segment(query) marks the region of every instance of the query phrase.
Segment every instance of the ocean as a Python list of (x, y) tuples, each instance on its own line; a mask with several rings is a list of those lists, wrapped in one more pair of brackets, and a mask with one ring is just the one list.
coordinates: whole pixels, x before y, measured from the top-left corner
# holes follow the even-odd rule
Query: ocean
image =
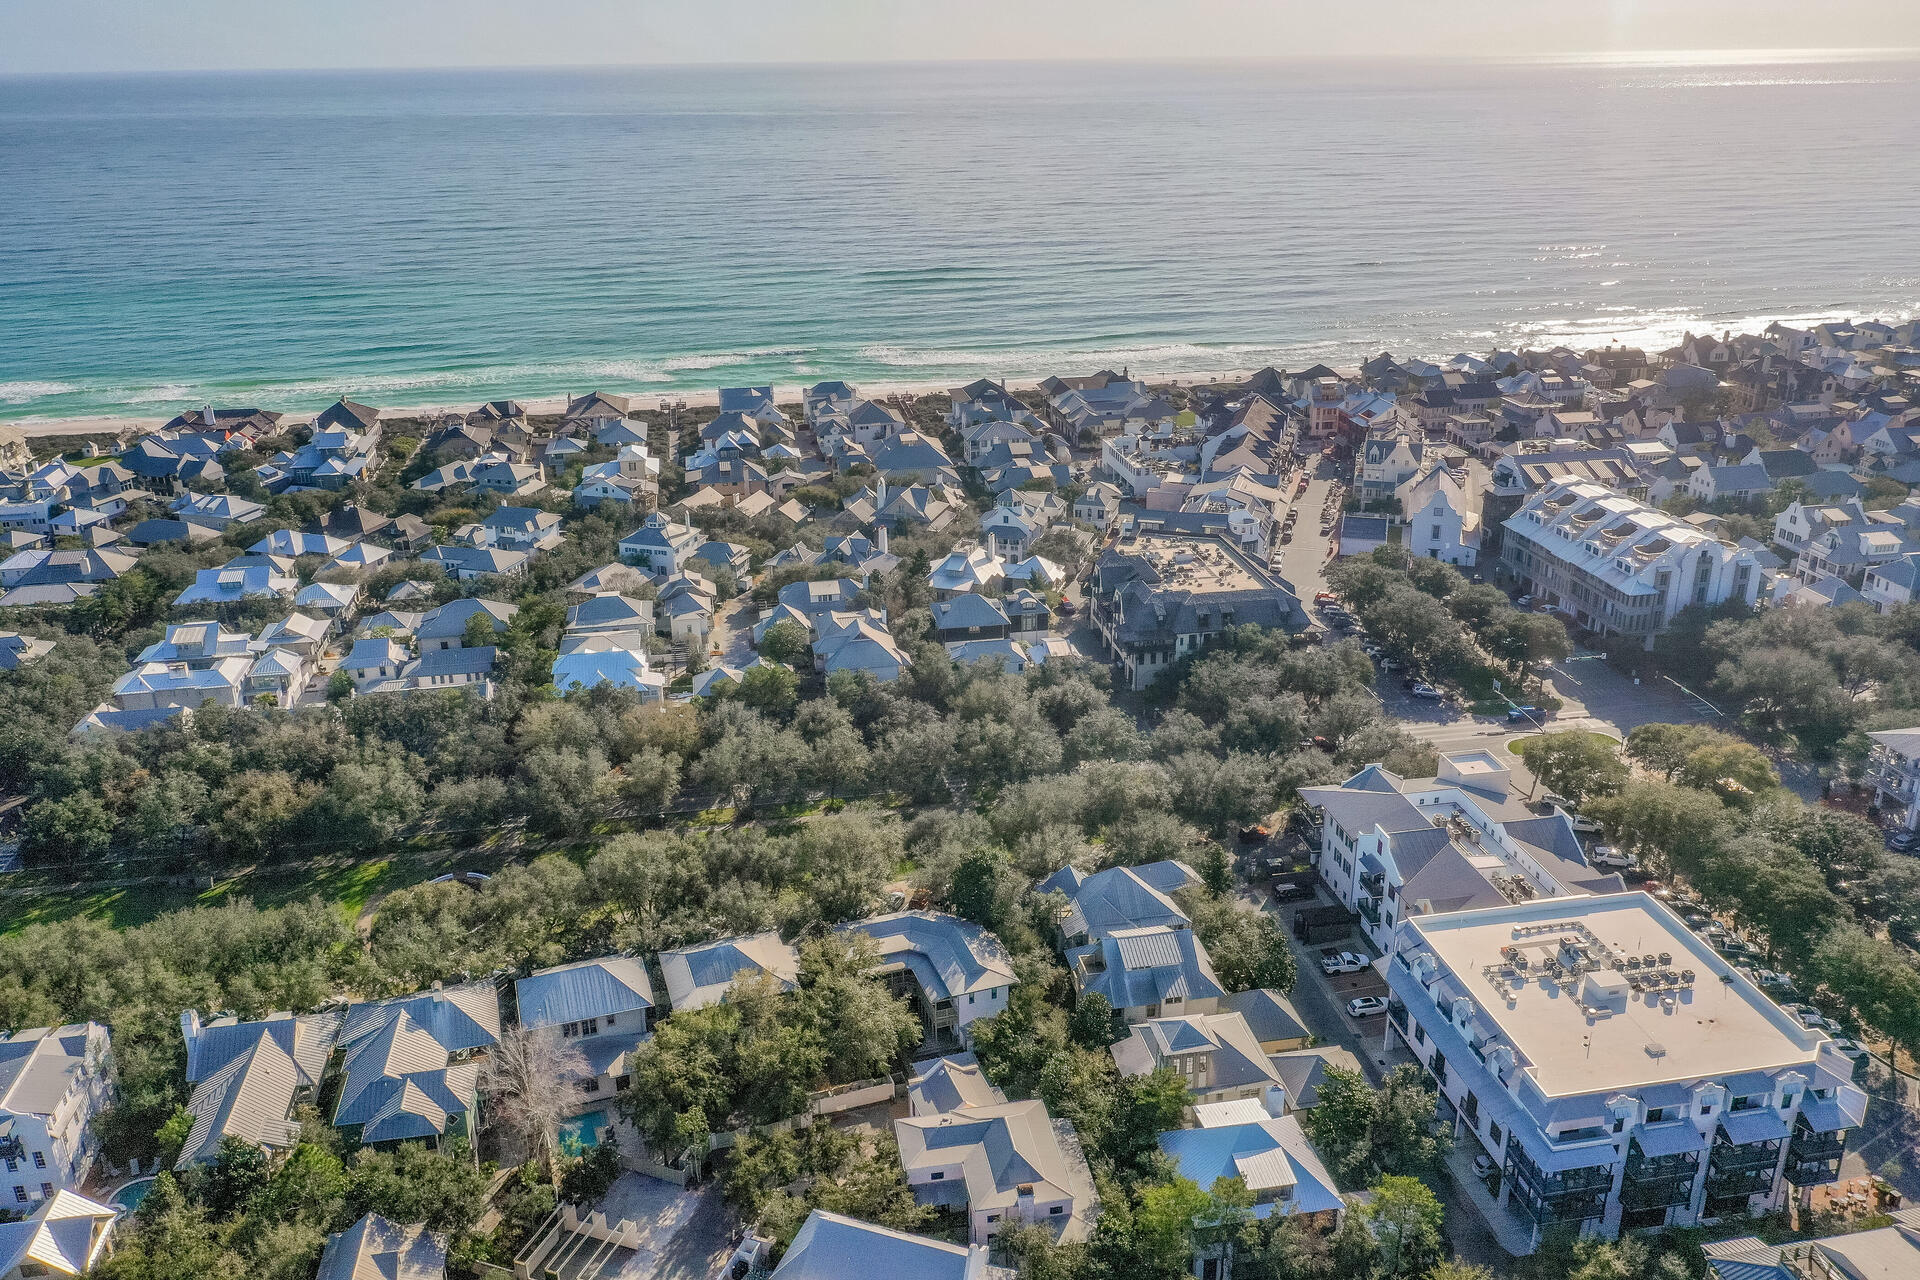
[(648, 393), (836, 377), (867, 384), (1019, 377), (1113, 365), (1154, 373), (1293, 365), (1380, 351), (1422, 356), (1556, 342), (1667, 344), (1683, 330), (1742, 329), (1776, 318), (1913, 315), (1920, 306), (1920, 246), (1911, 193), (1920, 187), (1920, 63), (1848, 58), (1805, 63), (1403, 62), (1099, 63), (0, 78), (0, 418), (155, 415), (208, 402), (310, 410), (343, 393), (386, 407), (603, 390)]

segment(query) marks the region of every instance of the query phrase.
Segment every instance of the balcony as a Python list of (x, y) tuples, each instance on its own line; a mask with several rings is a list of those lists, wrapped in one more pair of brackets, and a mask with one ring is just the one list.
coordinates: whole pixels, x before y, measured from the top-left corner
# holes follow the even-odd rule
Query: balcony
[(1802, 1116), (1788, 1145), (1787, 1167), (1789, 1179), (1796, 1184), (1803, 1186), (1834, 1181), (1838, 1176), (1840, 1164), (1846, 1150), (1846, 1130), (1823, 1133), (1815, 1132)]
[(1371, 925), (1378, 926), (1381, 919), (1379, 900), (1375, 898), (1363, 898), (1358, 901), (1357, 908), (1358, 912), (1364, 920)]
[(1710, 1200), (1726, 1200), (1771, 1192), (1774, 1185), (1781, 1144), (1775, 1141), (1737, 1145), (1718, 1141), (1712, 1149), (1707, 1180), (1707, 1192)]
[(1699, 1164), (1699, 1153), (1691, 1151), (1656, 1157), (1645, 1155), (1636, 1139), (1629, 1147), (1621, 1198), (1623, 1207), (1629, 1210), (1646, 1210), (1684, 1205), (1690, 1202)]
[(1369, 893), (1376, 896), (1382, 895), (1385, 890), (1384, 872), (1380, 871), (1362, 872), (1359, 878), (1360, 886)]

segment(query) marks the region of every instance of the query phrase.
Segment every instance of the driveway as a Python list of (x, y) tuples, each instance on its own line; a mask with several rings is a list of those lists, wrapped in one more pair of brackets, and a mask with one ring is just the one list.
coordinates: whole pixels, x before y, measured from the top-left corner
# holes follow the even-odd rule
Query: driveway
[(713, 630), (709, 639), (711, 648), (717, 648), (722, 655), (711, 664), (743, 667), (754, 659), (751, 618), (755, 616), (756, 611), (749, 597), (743, 594), (722, 605), (715, 613)]
[[(1295, 1009), (1318, 1043), (1338, 1045), (1353, 1053), (1376, 1086), (1392, 1068), (1414, 1060), (1403, 1044), (1387, 1049), (1387, 1023), (1383, 1014), (1357, 1021), (1346, 1016), (1344, 1005), (1354, 994), (1384, 994), (1386, 984), (1373, 972), (1329, 978), (1319, 971), (1320, 951), (1331, 948), (1370, 954), (1370, 949), (1355, 929), (1347, 937), (1307, 946), (1291, 935), (1291, 919), (1294, 911), (1330, 902), (1322, 895), (1295, 903), (1278, 904), (1269, 893), (1245, 888), (1242, 900), (1278, 918), (1294, 954), (1298, 975), (1291, 997)], [(1446, 1212), (1446, 1227), (1458, 1258), (1505, 1273), (1513, 1258), (1502, 1246), (1478, 1206), (1470, 1207), (1469, 1193), (1444, 1177), (1432, 1185)]]
[[(732, 1248), (736, 1234), (732, 1217), (715, 1182), (699, 1189), (686, 1189), (635, 1172), (623, 1173), (597, 1208), (611, 1221), (627, 1220), (640, 1229), (641, 1247), (623, 1260), (617, 1280), (711, 1280)], [(612, 1273), (603, 1280), (615, 1280)]]

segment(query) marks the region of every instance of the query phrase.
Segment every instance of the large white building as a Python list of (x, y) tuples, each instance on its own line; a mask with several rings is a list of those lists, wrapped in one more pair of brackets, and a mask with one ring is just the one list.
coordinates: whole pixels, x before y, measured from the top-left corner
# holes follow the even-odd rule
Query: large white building
[(26, 1029), (0, 1037), (0, 1158), (4, 1159), (5, 1176), (0, 1176), (0, 1204), (19, 1213), (84, 1183), (99, 1149), (90, 1124), (114, 1099), (110, 1038), (106, 1026), (90, 1022), (54, 1028)]
[(1375, 763), (1337, 786), (1300, 788), (1301, 799), (1319, 815), (1322, 831), (1316, 869), (1340, 902), (1360, 915), (1364, 933), (1384, 951), (1397, 925), (1405, 918), (1540, 899), (1575, 898), (1621, 890), (1621, 878), (1591, 866), (1564, 813), (1536, 814), (1512, 793), (1508, 767), (1489, 752), (1463, 752), (1441, 757), (1438, 774), (1432, 779), (1403, 779)]
[(1468, 1186), (1507, 1248), (1529, 1252), (1551, 1228), (1610, 1238), (1627, 1231), (1747, 1218), (1782, 1207), (1790, 1184), (1806, 1186), (1836, 1179), (1847, 1132), (1862, 1123), (1867, 1099), (1850, 1081), (1851, 1065), (1822, 1033), (1801, 1026), (1651, 896), (1638, 891), (1566, 901), (1544, 900), (1405, 920), (1397, 929), (1386, 973), (1391, 991), (1387, 1037), (1404, 1043), (1436, 1082), (1455, 1132), (1454, 1170), (1469, 1184), (1473, 1157), (1484, 1152), (1497, 1168), (1480, 1187)]
[(1637, 639), (1648, 645), (1682, 609), (1695, 605), (1713, 607), (1733, 599), (1754, 605), (1765, 578), (1755, 551), (1713, 537), (1691, 523), (1630, 499), (1603, 485), (1584, 481), (1558, 481), (1543, 487), (1503, 524), (1502, 568), (1525, 583), (1537, 602), (1554, 606), (1588, 631)]

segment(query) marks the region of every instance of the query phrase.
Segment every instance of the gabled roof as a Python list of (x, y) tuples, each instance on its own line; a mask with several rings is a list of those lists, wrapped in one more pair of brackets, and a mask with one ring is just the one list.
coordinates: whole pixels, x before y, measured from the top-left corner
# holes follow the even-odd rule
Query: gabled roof
[(864, 933), (876, 943), (883, 967), (901, 966), (913, 973), (923, 990), (937, 1000), (974, 992), (1012, 985), (1016, 980), (1011, 960), (997, 938), (977, 925), (943, 913), (924, 911), (904, 911), (838, 926), (838, 931)]
[(1340, 1210), (1344, 1204), (1336, 1184), (1308, 1140), (1297, 1119), (1285, 1116), (1219, 1127), (1176, 1130), (1161, 1134), (1160, 1147), (1177, 1164), (1180, 1175), (1208, 1189), (1220, 1178), (1241, 1178), (1255, 1193), (1291, 1189), (1285, 1200), (1269, 1199), (1253, 1206), (1252, 1215), (1260, 1219), (1276, 1213), (1311, 1213)]
[(969, 593), (965, 593), (946, 600), (933, 602), (930, 607), (934, 627), (939, 630), (949, 630), (970, 628), (1007, 627), (1008, 619), (997, 604), (987, 598)]
[(910, 1114), (923, 1116), (1002, 1104), (1007, 1101), (1005, 1094), (988, 1080), (973, 1054), (964, 1053), (942, 1057), (920, 1067), (909, 1081)]
[(314, 1280), (445, 1280), (446, 1253), (443, 1241), (423, 1225), (398, 1226), (378, 1214), (368, 1213), (345, 1230), (328, 1237)]
[(481, 614), (488, 615), (496, 632), (503, 630), (519, 610), (516, 606), (508, 603), (477, 598), (461, 598), (429, 610), (422, 618), (416, 633), (421, 640), (462, 637), (470, 619)]
[(782, 941), (778, 933), (770, 931), (661, 952), (659, 958), (672, 1010), (677, 1011), (721, 1002), (736, 979), (749, 972), (770, 974), (784, 989), (794, 989), (798, 980), (798, 957), (794, 947)]
[(986, 1245), (961, 1246), (895, 1230), (818, 1209), (811, 1212), (773, 1273), (773, 1280), (876, 1280), (880, 1277), (910, 1277), (914, 1280), (984, 1280), (1003, 1269), (988, 1266)]
[(644, 963), (628, 956), (612, 956), (542, 969), (515, 983), (520, 1023), (528, 1027), (554, 1026), (654, 1007), (653, 993)]
[(1182, 928), (1190, 924), (1190, 918), (1173, 901), (1171, 893), (1200, 883), (1200, 877), (1185, 863), (1169, 860), (1133, 867), (1114, 867), (1087, 876), (1072, 888), (1057, 883), (1058, 873), (1040, 885), (1042, 893), (1058, 887), (1070, 900), (1061, 921), (1062, 933), (1069, 937), (1084, 935), (1091, 941), (1121, 930), (1158, 926)]
[(1038, 1202), (1070, 1199), (1073, 1194), (1072, 1176), (1043, 1102), (1030, 1100), (971, 1108), (955, 1113), (901, 1118), (893, 1121), (903, 1167), (910, 1175), (919, 1168), (960, 1165), (971, 1211), (1011, 1208), (1026, 1187)]
[(25, 1220), (0, 1223), (0, 1275), (13, 1275), (28, 1265), (36, 1265), (48, 1273), (79, 1276), (87, 1272), (103, 1254), (119, 1210), (100, 1204), (69, 1190), (60, 1189), (40, 1204)]
[[(1216, 977), (1204, 948), (1190, 930), (1156, 926), (1118, 930), (1085, 946), (1072, 949), (1066, 957), (1081, 979), (1082, 991), (1100, 994), (1117, 1010), (1163, 1004), (1170, 997), (1182, 1000), (1217, 998), (1227, 993)], [(1091, 960), (1097, 953), (1099, 968), (1090, 969)]]

